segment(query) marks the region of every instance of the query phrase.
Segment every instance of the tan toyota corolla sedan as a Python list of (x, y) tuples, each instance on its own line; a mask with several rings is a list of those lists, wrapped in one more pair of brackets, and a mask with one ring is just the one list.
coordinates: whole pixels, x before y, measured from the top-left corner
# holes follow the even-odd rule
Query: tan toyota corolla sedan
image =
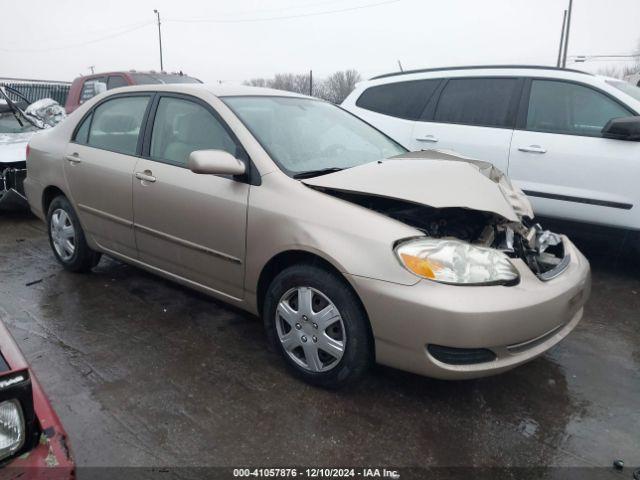
[(423, 375), (448, 379), (463, 379), (499, 373), (537, 357), (565, 337), (579, 323), (590, 288), (589, 262), (566, 237), (542, 230), (534, 221), (529, 201), (492, 165), (443, 152), (409, 152), (376, 129), (332, 104), (303, 96), (260, 88), (184, 85), (130, 87), (108, 91), (83, 104), (63, 123), (34, 137), (29, 148), (25, 188), (32, 211), (47, 222), (53, 254), (66, 270), (90, 271), (103, 253), (151, 271), (261, 316), (270, 340), (292, 371), (309, 382), (333, 388), (357, 380), (373, 361)]

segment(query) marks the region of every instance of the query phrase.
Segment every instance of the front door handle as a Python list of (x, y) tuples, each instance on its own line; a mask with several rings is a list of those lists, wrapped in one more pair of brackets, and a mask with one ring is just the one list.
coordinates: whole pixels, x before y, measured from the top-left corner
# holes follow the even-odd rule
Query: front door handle
[(66, 155), (65, 158), (70, 164), (75, 165), (79, 164), (82, 160), (80, 158), (79, 154), (76, 152), (75, 152), (70, 155)]
[(426, 136), (418, 137), (416, 139), (417, 141), (426, 142), (435, 143), (439, 141), (439, 139), (433, 135), (424, 135)]
[(135, 175), (136, 178), (142, 181), (152, 183), (156, 182), (156, 177), (153, 176), (151, 171), (150, 170), (146, 170), (143, 172), (136, 172)]
[(531, 146), (517, 148), (519, 151), (529, 153), (535, 153), (542, 154), (546, 153), (546, 149), (538, 145), (529, 145)]

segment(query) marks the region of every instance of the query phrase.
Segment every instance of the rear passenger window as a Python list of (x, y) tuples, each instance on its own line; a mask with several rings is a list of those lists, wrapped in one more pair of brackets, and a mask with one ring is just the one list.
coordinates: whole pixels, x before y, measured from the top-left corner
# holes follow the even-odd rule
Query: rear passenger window
[(136, 151), (140, 130), (145, 111), (149, 100), (149, 96), (128, 96), (109, 100), (97, 107), (93, 114), (93, 119), (88, 137), (88, 145), (99, 148), (129, 155), (134, 155)]
[(191, 152), (199, 150), (224, 150), (236, 156), (236, 144), (217, 118), (206, 108), (192, 101), (168, 97), (164, 97), (160, 99), (155, 117), (151, 141), (150, 155), (153, 159), (180, 166), (186, 166), (188, 157)]
[(120, 87), (127, 86), (128, 86), (128, 84), (126, 80), (122, 76), (118, 75), (113, 75), (115, 76), (109, 76), (108, 78), (107, 85), (107, 89), (109, 90)]
[(393, 83), (371, 87), (364, 91), (355, 103), (358, 107), (387, 115), (411, 120), (415, 120), (419, 119), (427, 103), (434, 93), (440, 83), (440, 79), (432, 79), (430, 80), (423, 80)]
[(512, 78), (464, 78), (449, 80), (440, 97), (435, 114), (435, 121), (439, 122), (494, 127), (506, 127), (513, 128), (513, 120), (512, 107), (517, 100), (516, 96), (518, 91), (518, 79)]

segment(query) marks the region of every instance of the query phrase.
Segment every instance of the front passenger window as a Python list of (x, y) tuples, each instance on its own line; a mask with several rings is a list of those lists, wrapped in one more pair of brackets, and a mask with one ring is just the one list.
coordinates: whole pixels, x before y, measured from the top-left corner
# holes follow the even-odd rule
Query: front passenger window
[(115, 98), (104, 102), (95, 109), (88, 138), (88, 145), (94, 147), (129, 155), (135, 155), (142, 121), (149, 100), (149, 96), (128, 96)]
[(526, 128), (532, 131), (587, 136), (601, 137), (602, 128), (613, 118), (626, 117), (632, 114), (618, 103), (605, 95), (591, 88), (572, 83), (546, 80), (533, 80), (531, 88)]
[(159, 102), (152, 132), (150, 155), (152, 159), (179, 166), (186, 167), (189, 154), (194, 151), (201, 150), (224, 150), (236, 156), (236, 144), (230, 135), (215, 116), (203, 106), (192, 101), (169, 97), (162, 97)]

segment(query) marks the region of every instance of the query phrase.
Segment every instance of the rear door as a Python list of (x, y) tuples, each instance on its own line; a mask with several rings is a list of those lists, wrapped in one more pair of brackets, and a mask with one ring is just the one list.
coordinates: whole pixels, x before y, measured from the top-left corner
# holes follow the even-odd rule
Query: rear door
[(64, 170), (72, 198), (85, 230), (102, 248), (133, 258), (137, 255), (133, 230), (132, 187), (132, 175), (142, 145), (140, 131), (150, 100), (150, 94), (131, 94), (112, 97), (102, 102), (85, 117), (77, 129), (72, 140), (67, 147), (64, 164)]
[(595, 87), (570, 81), (547, 79), (532, 79), (525, 90), (525, 99), (518, 128), (514, 134), (511, 148), (509, 174), (512, 180), (530, 196), (536, 214), (547, 216), (622, 227), (640, 227), (640, 219), (637, 215), (640, 202), (638, 183), (640, 176), (640, 143), (602, 138), (601, 130), (607, 122), (613, 118), (630, 116), (634, 113), (617, 100)]
[(415, 124), (410, 147), (413, 150), (430, 150), (435, 149), (452, 150), (461, 154), (492, 163), (503, 171), (507, 170), (511, 137), (513, 133), (518, 103), (523, 81), (519, 78), (501, 77), (475, 77), (471, 78), (449, 78), (442, 88), (440, 95), (428, 104), (421, 117)]
[(415, 123), (421, 116), (426, 106), (436, 93), (442, 81), (441, 79), (423, 79), (390, 83), (369, 87), (359, 96), (355, 103), (355, 108), (347, 106), (348, 109), (398, 142), (411, 150), (414, 142), (412, 137)]
[(243, 296), (246, 222), (249, 190), (249, 184), (241, 179), (225, 176), (196, 174), (187, 168), (187, 158), (192, 151), (213, 149), (226, 151), (240, 158), (245, 156), (244, 151), (231, 132), (211, 106), (196, 98), (180, 95), (162, 94), (155, 103), (153, 121), (147, 128), (144, 156), (136, 165), (133, 184), (133, 200), (135, 223), (135, 233), (140, 259), (149, 265), (194, 282), (236, 299)]

